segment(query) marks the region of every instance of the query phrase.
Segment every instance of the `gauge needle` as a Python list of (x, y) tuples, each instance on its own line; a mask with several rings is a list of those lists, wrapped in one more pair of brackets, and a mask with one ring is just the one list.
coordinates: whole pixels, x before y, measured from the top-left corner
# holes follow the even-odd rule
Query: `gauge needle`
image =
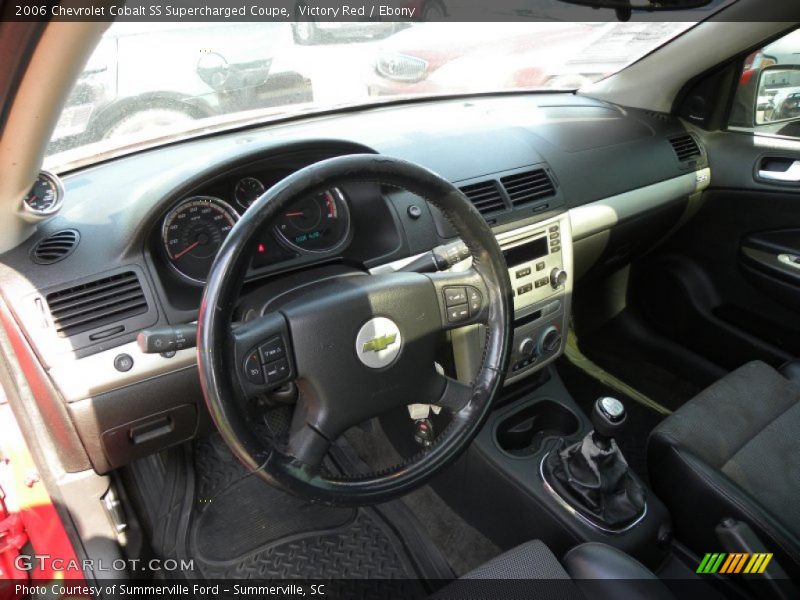
[(176, 255), (172, 257), (172, 261), (176, 261), (189, 252), (195, 248), (200, 244), (199, 239)]
[(285, 214), (286, 217), (293, 217), (304, 216), (304, 211), (295, 211), (286, 213)]

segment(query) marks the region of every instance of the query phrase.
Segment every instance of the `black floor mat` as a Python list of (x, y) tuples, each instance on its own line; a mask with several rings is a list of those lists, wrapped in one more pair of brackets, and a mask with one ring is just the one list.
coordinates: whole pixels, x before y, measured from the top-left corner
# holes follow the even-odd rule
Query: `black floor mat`
[[(363, 586), (364, 598), (427, 596), (426, 580), (452, 578), (452, 573), (408, 510), (397, 503), (365, 508), (336, 508), (310, 503), (282, 492), (247, 472), (232, 455), (217, 433), (195, 442), (190, 461), (183, 450), (171, 451), (168, 457), (150, 457), (136, 463), (131, 469), (138, 484), (146, 486), (146, 495), (157, 498), (169, 494), (176, 496), (165, 502), (142, 502), (142, 509), (150, 513), (143, 521), (151, 524), (151, 536), (156, 556), (193, 559), (195, 571), (184, 573), (187, 578), (301, 579), (397, 579), (397, 585)], [(177, 492), (173, 479), (196, 484), (184, 487), (184, 496), (191, 496), (189, 502)], [(163, 523), (177, 523), (165, 533)], [(179, 518), (177, 513), (186, 514), (187, 508), (191, 518)], [(164, 463), (169, 468), (155, 468), (156, 462)]]
[(627, 413), (627, 424), (621, 433), (615, 438), (631, 468), (641, 477), (646, 480), (646, 445), (649, 434), (664, 416), (608, 387), (582, 370), (577, 368), (564, 357), (557, 362), (557, 370), (567, 389), (583, 411), (590, 417), (595, 400), (602, 396), (613, 396), (621, 400), (625, 405)]

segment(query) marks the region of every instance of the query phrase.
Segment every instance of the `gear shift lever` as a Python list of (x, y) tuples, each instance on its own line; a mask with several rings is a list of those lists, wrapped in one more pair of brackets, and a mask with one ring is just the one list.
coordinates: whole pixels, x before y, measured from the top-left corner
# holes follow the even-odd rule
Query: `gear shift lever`
[(621, 432), (624, 427), (626, 419), (626, 413), (624, 405), (618, 399), (611, 397), (601, 397), (595, 402), (591, 416), (591, 420), (594, 427), (594, 439), (596, 444), (601, 448), (606, 449), (610, 447), (613, 438)]
[(631, 472), (614, 439), (622, 430), (626, 421), (625, 407), (617, 398), (601, 397), (595, 403), (590, 417), (595, 429), (578, 442), (568, 446), (562, 438), (560, 447), (551, 451), (543, 463), (543, 476), (551, 488), (574, 508), (599, 526), (608, 529), (617, 529), (628, 526), (644, 513), (644, 489), (642, 484)]

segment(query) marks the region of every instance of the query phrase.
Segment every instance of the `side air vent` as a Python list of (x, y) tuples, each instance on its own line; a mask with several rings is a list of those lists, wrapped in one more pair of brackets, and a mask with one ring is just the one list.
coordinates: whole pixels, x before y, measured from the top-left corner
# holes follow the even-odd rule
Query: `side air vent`
[(50, 293), (46, 297), (57, 333), (62, 337), (67, 337), (106, 325), (118, 323), (133, 316), (147, 312), (148, 304), (137, 275), (133, 271), (129, 271)]
[(36, 263), (42, 265), (48, 265), (61, 261), (71, 254), (76, 248), (80, 240), (80, 235), (78, 231), (73, 229), (66, 229), (52, 234), (46, 238), (38, 242), (31, 251), (31, 259)]
[(543, 169), (537, 169), (503, 177), (500, 180), (511, 202), (514, 207), (521, 206), (551, 196), (555, 195), (555, 187), (547, 172)]
[(695, 139), (691, 135), (688, 134), (679, 136), (668, 139), (680, 162), (686, 161), (692, 158), (701, 156), (701, 151)]
[(473, 204), (482, 215), (486, 215), (506, 209), (502, 195), (495, 180), (491, 180), (468, 185), (460, 188), (460, 189)]

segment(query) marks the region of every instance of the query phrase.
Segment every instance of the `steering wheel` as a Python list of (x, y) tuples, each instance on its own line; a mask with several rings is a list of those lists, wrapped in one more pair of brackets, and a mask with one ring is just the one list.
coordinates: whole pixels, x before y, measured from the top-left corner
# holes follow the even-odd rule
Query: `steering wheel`
[[(301, 169), (276, 184), (256, 200), (228, 234), (209, 273), (198, 317), (198, 364), (203, 393), (210, 415), (227, 445), (246, 467), (270, 483), (309, 500), (338, 505), (372, 504), (394, 499), (421, 485), (463, 452), (484, 423), (508, 365), (511, 336), (511, 286), (505, 262), (494, 235), (476, 209), (456, 187), (436, 174), (414, 163), (378, 155), (363, 154), (332, 158)], [(306, 292), (292, 295), (277, 309), (243, 323), (231, 323), (258, 232), (264, 230), (295, 201), (346, 183), (369, 182), (400, 188), (424, 198), (442, 212), (469, 249), (473, 266), (463, 272), (362, 274), (334, 277), (309, 287)], [(431, 446), (397, 467), (366, 476), (329, 475), (320, 468), (331, 444), (348, 429), (389, 410), (415, 403), (435, 404), (452, 412), (452, 418)], [(479, 372), (469, 385), (443, 375), (435, 367), (436, 340), (447, 330), (477, 322), (486, 325), (485, 347)], [(290, 380), (295, 381), (300, 391), (286, 444), (278, 444), (258, 434), (246, 415), (244, 401)]]

